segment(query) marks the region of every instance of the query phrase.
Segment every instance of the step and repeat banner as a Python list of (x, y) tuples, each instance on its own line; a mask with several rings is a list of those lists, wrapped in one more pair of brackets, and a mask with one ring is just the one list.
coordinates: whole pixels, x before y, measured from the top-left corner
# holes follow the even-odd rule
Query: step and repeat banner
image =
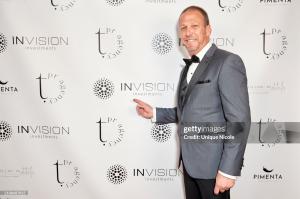
[(178, 17), (182, 10), (191, 5), (197, 5), (206, 9), (210, 17), (212, 29), (212, 41), (220, 48), (239, 54), (245, 63), (248, 77), (252, 124), (241, 177), (237, 179), (236, 185), (232, 190), (232, 198), (252, 199), (257, 198), (268, 199), (295, 198), (300, 192), (297, 187), (300, 176), (299, 144), (300, 140), (300, 113), (299, 109), (300, 71), (300, 29), (297, 21), (300, 17), (300, 2), (292, 0), (90, 0), (0, 0), (0, 199), (102, 198), (107, 199), (127, 198), (158, 199), (184, 199), (182, 172), (177, 169), (178, 142), (175, 124), (155, 124), (136, 115), (134, 98), (139, 98), (154, 106), (165, 107), (172, 107), (176, 105), (175, 98), (180, 72), (184, 65), (185, 52), (178, 39), (177, 24)]

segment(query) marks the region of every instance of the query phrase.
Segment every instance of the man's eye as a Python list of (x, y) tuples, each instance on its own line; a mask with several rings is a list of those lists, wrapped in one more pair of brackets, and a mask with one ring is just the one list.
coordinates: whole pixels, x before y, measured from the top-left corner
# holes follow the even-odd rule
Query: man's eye
[(181, 30), (186, 30), (186, 27), (181, 27)]

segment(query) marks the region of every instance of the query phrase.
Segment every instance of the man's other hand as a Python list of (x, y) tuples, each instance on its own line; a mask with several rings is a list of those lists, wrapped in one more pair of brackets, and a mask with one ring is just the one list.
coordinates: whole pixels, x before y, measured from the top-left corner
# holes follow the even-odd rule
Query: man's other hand
[(218, 172), (216, 179), (215, 188), (214, 187), (214, 192), (217, 196), (219, 193), (223, 193), (223, 192), (228, 190), (234, 186), (235, 182), (235, 180), (233, 179), (228, 178), (222, 175)]
[(133, 101), (137, 104), (136, 109), (136, 110), (138, 114), (139, 115), (147, 119), (151, 119), (153, 116), (153, 109), (151, 105), (150, 107), (150, 105), (146, 103), (141, 100), (137, 99), (133, 99)]

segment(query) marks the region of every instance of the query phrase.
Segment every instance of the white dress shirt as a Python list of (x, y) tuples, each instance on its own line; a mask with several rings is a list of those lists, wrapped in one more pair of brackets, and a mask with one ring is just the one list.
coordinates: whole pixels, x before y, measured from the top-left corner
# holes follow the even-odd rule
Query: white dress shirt
[[(197, 66), (200, 64), (196, 63), (192, 63), (189, 68), (187, 74), (187, 83), (189, 83), (194, 73), (197, 68)], [(212, 43), (210, 42), (208, 43), (207, 43), (201, 51), (196, 55), (199, 59), (200, 63), (201, 61), (202, 60), (204, 56), (212, 45)]]

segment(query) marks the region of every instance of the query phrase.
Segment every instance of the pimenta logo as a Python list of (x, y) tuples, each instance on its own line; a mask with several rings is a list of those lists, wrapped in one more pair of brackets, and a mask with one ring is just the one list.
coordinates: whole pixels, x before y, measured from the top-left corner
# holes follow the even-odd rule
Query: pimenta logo
[(36, 78), (38, 80), (39, 84), (39, 94), (44, 103), (48, 103), (52, 104), (56, 103), (63, 98), (66, 92), (66, 88), (64, 80), (60, 79), (58, 74), (49, 73), (44, 77), (41, 73), (40, 76)]
[(124, 137), (124, 133), (125, 131), (123, 126), (116, 118), (110, 117), (105, 118), (107, 119), (99, 118), (101, 119), (97, 122), (99, 125), (99, 136), (100, 142), (104, 143), (103, 144), (103, 146), (114, 146), (122, 141)]
[(95, 82), (94, 85), (93, 90), (95, 95), (101, 99), (103, 99), (105, 100), (110, 98), (114, 93), (114, 86), (113, 82), (108, 79), (104, 78), (101, 78), (101, 79)]
[(117, 164), (112, 166), (108, 169), (107, 173), (107, 177), (108, 181), (114, 184), (120, 184), (124, 182), (127, 178), (127, 171), (125, 167), (121, 165)]
[(273, 28), (269, 31), (266, 31), (266, 29), (261, 33), (259, 34), (262, 35), (262, 48), (263, 52), (267, 59), (276, 60), (277, 60), (286, 53), (288, 44), (287, 36), (285, 35), (281, 29), (277, 28)]
[(0, 79), (0, 93), (7, 94), (15, 93), (19, 91), (18, 90), (17, 87), (11, 86), (9, 86), (7, 85), (8, 81), (1, 81)]
[(229, 13), (233, 13), (237, 11), (240, 7), (241, 9), (242, 3), (243, 5), (243, 0), (218, 0), (218, 4), (220, 8), (221, 8), (223, 12)]
[(71, 188), (78, 184), (80, 179), (80, 172), (78, 167), (73, 165), (73, 162), (68, 160), (63, 160), (62, 163), (59, 163), (58, 159), (57, 161), (54, 165), (56, 166), (56, 179), (59, 185), (64, 188)]
[(73, 7), (77, 0), (50, 0), (51, 4), (51, 6), (55, 9), (53, 10), (60, 11), (64, 11), (68, 10)]
[(10, 139), (12, 135), (12, 127), (5, 121), (0, 121), (0, 141), (6, 141)]
[(157, 142), (161, 143), (165, 142), (169, 140), (171, 136), (171, 128), (169, 124), (154, 124), (154, 125), (151, 130), (151, 135), (153, 139)]
[(0, 33), (0, 53), (3, 53), (7, 48), (7, 40), (4, 34)]
[(102, 57), (103, 58), (107, 59), (111, 59), (115, 58), (119, 55), (120, 55), (123, 50), (124, 46), (124, 42), (121, 35), (117, 33), (116, 29), (112, 28), (99, 28), (99, 30), (96, 34), (98, 35), (98, 51)]
[(8, 81), (4, 82), (3, 80), (3, 83), (0, 79), (0, 85), (5, 85), (9, 82)]
[(276, 181), (283, 180), (283, 175), (280, 173), (273, 173), (274, 169), (268, 169), (265, 167), (262, 168), (263, 172), (264, 173), (258, 173), (253, 175), (253, 179), (256, 180), (272, 181)]
[(155, 52), (160, 55), (164, 55), (168, 53), (172, 50), (173, 44), (173, 42), (172, 37), (165, 33), (159, 33), (155, 35), (152, 40), (152, 47)]

